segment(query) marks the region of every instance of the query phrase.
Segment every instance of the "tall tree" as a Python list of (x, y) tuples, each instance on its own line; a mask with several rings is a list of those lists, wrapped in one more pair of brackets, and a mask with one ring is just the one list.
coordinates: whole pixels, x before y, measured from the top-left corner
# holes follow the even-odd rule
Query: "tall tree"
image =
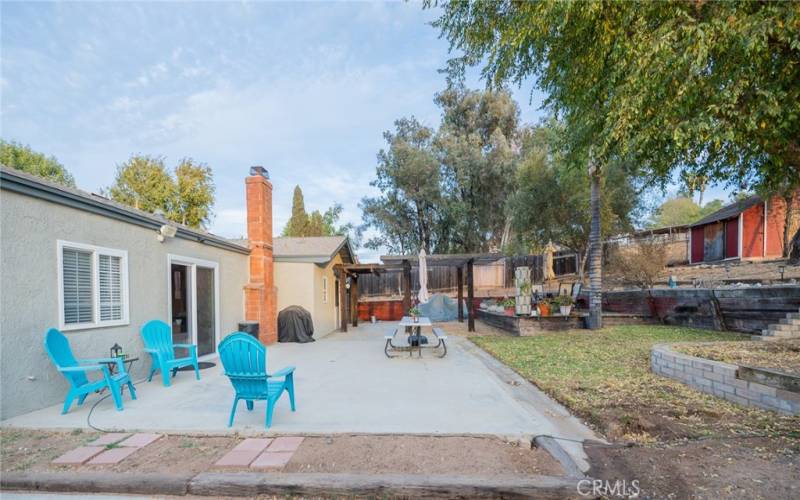
[(175, 169), (176, 192), (172, 206), (171, 219), (178, 221), (185, 225), (196, 227), (203, 226), (210, 222), (211, 210), (214, 200), (215, 187), (213, 181), (213, 173), (208, 165), (196, 162), (190, 158), (184, 158)]
[(352, 224), (337, 225), (343, 210), (342, 205), (337, 203), (322, 213), (318, 209), (309, 214), (305, 210), (303, 193), (299, 185), (294, 188), (293, 196), (292, 215), (282, 232), (282, 236), (289, 237), (305, 237), (324, 236), (345, 235), (349, 237), (352, 245), (357, 246), (359, 242), (359, 237)]
[(514, 152), (518, 141), (519, 109), (508, 92), (501, 90), (494, 92), (469, 90), (461, 86), (454, 86), (438, 94), (435, 101), (443, 110), (442, 123), (436, 138), (436, 148), (442, 167), (442, 190), (448, 218), (450, 251), (469, 252), (487, 251), (500, 246), (507, 219), (505, 207), (508, 196), (512, 189), (518, 155)]
[(33, 150), (28, 146), (12, 141), (11, 142), (0, 139), (0, 164), (19, 170), (71, 187), (75, 186), (74, 178), (66, 168), (53, 156), (47, 156)]
[(690, 224), (718, 210), (724, 206), (723, 201), (716, 199), (708, 202), (705, 206), (701, 207), (690, 198), (683, 196), (677, 196), (677, 197), (669, 199), (662, 203), (653, 213), (649, 226), (653, 228), (665, 227)]
[(360, 204), (365, 224), (378, 230), (379, 234), (366, 242), (365, 246), (375, 249), (384, 247), (393, 253), (415, 252), (422, 248), (429, 252), (442, 250), (447, 244), (447, 232), (442, 222), (440, 165), (433, 148), (435, 131), (422, 125), (412, 117), (396, 120), (394, 132), (386, 131), (384, 137), (389, 149), (381, 149), (378, 155), (377, 178), (370, 183), (381, 191), (381, 196), (363, 199)]
[(282, 233), (283, 236), (290, 236), (299, 237), (306, 236), (309, 222), (309, 217), (305, 209), (303, 193), (299, 185), (296, 185), (293, 192), (292, 209), (292, 214)]
[[(516, 175), (516, 187), (509, 201), (509, 211), (512, 217), (513, 249), (520, 252), (540, 251), (550, 241), (584, 255), (579, 272), (583, 274), (588, 253), (591, 225), (591, 190), (589, 177), (583, 171), (566, 164), (564, 152), (560, 150), (559, 134), (563, 132), (555, 121), (526, 131), (523, 143), (523, 158)], [(640, 188), (634, 176), (629, 175), (624, 164), (614, 163), (609, 166), (602, 186), (604, 194), (601, 205), (602, 232), (606, 234), (617, 234), (633, 230), (633, 222), (641, 210)]]
[(174, 213), (175, 184), (165, 165), (163, 157), (140, 155), (133, 155), (128, 161), (118, 166), (114, 182), (108, 190), (111, 198), (116, 201), (147, 212), (161, 211), (166, 216)]
[(213, 175), (210, 167), (187, 158), (182, 160), (175, 169), (173, 177), (165, 165), (163, 157), (140, 155), (133, 155), (127, 162), (118, 165), (114, 182), (106, 191), (112, 199), (141, 210), (153, 213), (157, 211), (162, 212), (167, 219), (193, 227), (200, 227), (209, 222), (212, 215), (211, 209), (214, 202), (214, 190)]
[[(788, 193), (800, 183), (800, 116), (794, 103), (800, 102), (800, 34), (797, 2), (575, 2), (494, 0), (469, 2), (445, 2), (441, 17), (434, 23), (460, 54), (448, 64), (451, 79), (462, 78), (466, 67), (482, 65), (482, 75), (490, 85), (499, 86), (508, 80), (521, 84), (529, 78), (548, 95), (546, 103), (567, 124), (573, 155), (592, 155), (591, 173), (598, 187), (603, 165), (611, 159), (624, 156), (642, 167), (653, 182), (667, 183), (674, 170), (685, 170), (731, 183), (760, 185), (766, 189)], [(599, 309), (591, 312), (599, 319)], [(593, 286), (591, 294), (600, 294)]]

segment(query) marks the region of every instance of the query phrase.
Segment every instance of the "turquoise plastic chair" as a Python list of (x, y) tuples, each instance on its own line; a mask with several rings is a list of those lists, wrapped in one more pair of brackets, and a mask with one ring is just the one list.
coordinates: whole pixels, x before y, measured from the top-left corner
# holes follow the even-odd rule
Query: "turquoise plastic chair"
[[(172, 331), (171, 327), (163, 321), (157, 320), (151, 320), (141, 327), (141, 333), (145, 347), (144, 351), (150, 353), (152, 361), (148, 378), (148, 382), (152, 380), (153, 375), (157, 370), (161, 371), (163, 383), (167, 387), (171, 385), (169, 373), (172, 370), (172, 376), (175, 376), (179, 368), (186, 366), (193, 366), (197, 380), (200, 380), (199, 368), (197, 357), (196, 344), (173, 344)], [(175, 348), (189, 349), (189, 357), (175, 358)]]
[(274, 406), (284, 391), (289, 393), (291, 411), (295, 412), (295, 402), (293, 378), (294, 366), (290, 366), (272, 374), (267, 373), (267, 348), (253, 337), (243, 332), (237, 332), (229, 335), (218, 345), (218, 350), (226, 375), (230, 380), (235, 391), (235, 396), (228, 426), (232, 426), (238, 402), (242, 400), (246, 400), (247, 410), (253, 410), (253, 400), (266, 400), (267, 406), (265, 423), (267, 428), (271, 427)]
[[(78, 397), (78, 406), (82, 405), (89, 394), (105, 388), (109, 389), (113, 397), (117, 410), (122, 412), (123, 408), (121, 393), (121, 385), (127, 384), (132, 399), (136, 400), (136, 392), (129, 375), (125, 370), (123, 361), (119, 358), (105, 358), (76, 360), (73, 354), (66, 336), (58, 330), (53, 328), (46, 332), (44, 343), (45, 350), (57, 368), (68, 381), (71, 387), (66, 396), (63, 407), (62, 414), (67, 413), (74, 399)], [(102, 373), (103, 378), (95, 381), (88, 381), (87, 372), (98, 371)], [(112, 374), (105, 362), (115, 362), (117, 368), (116, 373)]]

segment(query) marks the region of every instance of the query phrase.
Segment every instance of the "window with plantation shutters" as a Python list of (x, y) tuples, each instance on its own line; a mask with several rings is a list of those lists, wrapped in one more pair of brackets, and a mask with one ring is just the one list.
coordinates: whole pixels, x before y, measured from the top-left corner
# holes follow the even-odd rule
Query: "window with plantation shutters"
[(60, 327), (66, 330), (128, 324), (127, 261), (127, 252), (83, 244), (58, 241), (59, 259), (59, 285)]
[(63, 312), (65, 324), (91, 323), (94, 319), (93, 308), (92, 252), (63, 248), (63, 286), (64, 308)]
[(99, 267), (98, 275), (99, 283), (100, 321), (105, 321), (118, 320), (122, 319), (122, 294), (121, 271), (121, 257), (100, 254), (98, 255)]

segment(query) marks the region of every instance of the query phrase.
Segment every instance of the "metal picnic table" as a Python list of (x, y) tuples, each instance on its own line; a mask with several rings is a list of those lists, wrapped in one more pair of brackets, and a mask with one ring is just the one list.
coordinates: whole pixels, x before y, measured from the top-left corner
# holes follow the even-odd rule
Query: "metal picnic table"
[[(434, 326), (430, 319), (426, 317), (417, 317), (416, 319), (410, 316), (404, 316), (398, 324), (398, 328), (391, 332), (385, 336), (386, 342), (384, 350), (387, 357), (397, 357), (390, 354), (390, 350), (408, 351), (410, 356), (413, 356), (413, 352), (416, 348), (419, 358), (423, 348), (429, 348), (434, 349), (441, 348), (444, 350), (438, 357), (444, 357), (447, 353), (446, 343), (447, 337), (441, 329)], [(434, 345), (428, 342), (428, 337), (422, 334), (422, 327), (429, 328), (437, 341)], [(407, 334), (405, 345), (400, 344), (396, 345), (393, 341), (401, 332)]]

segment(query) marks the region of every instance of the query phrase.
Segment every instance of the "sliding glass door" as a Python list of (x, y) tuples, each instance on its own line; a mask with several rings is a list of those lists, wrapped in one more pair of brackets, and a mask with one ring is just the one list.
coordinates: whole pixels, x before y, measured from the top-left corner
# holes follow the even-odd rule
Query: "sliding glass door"
[(174, 255), (168, 255), (169, 278), (168, 288), (169, 292), (168, 303), (170, 320), (172, 324), (174, 343), (196, 343), (198, 356), (214, 355), (219, 337), (219, 286), (218, 263)]
[(214, 277), (215, 271), (213, 268), (209, 268), (197, 266), (196, 271), (197, 321), (197, 343), (199, 356), (210, 354), (214, 352), (216, 344), (215, 339), (215, 281)]

